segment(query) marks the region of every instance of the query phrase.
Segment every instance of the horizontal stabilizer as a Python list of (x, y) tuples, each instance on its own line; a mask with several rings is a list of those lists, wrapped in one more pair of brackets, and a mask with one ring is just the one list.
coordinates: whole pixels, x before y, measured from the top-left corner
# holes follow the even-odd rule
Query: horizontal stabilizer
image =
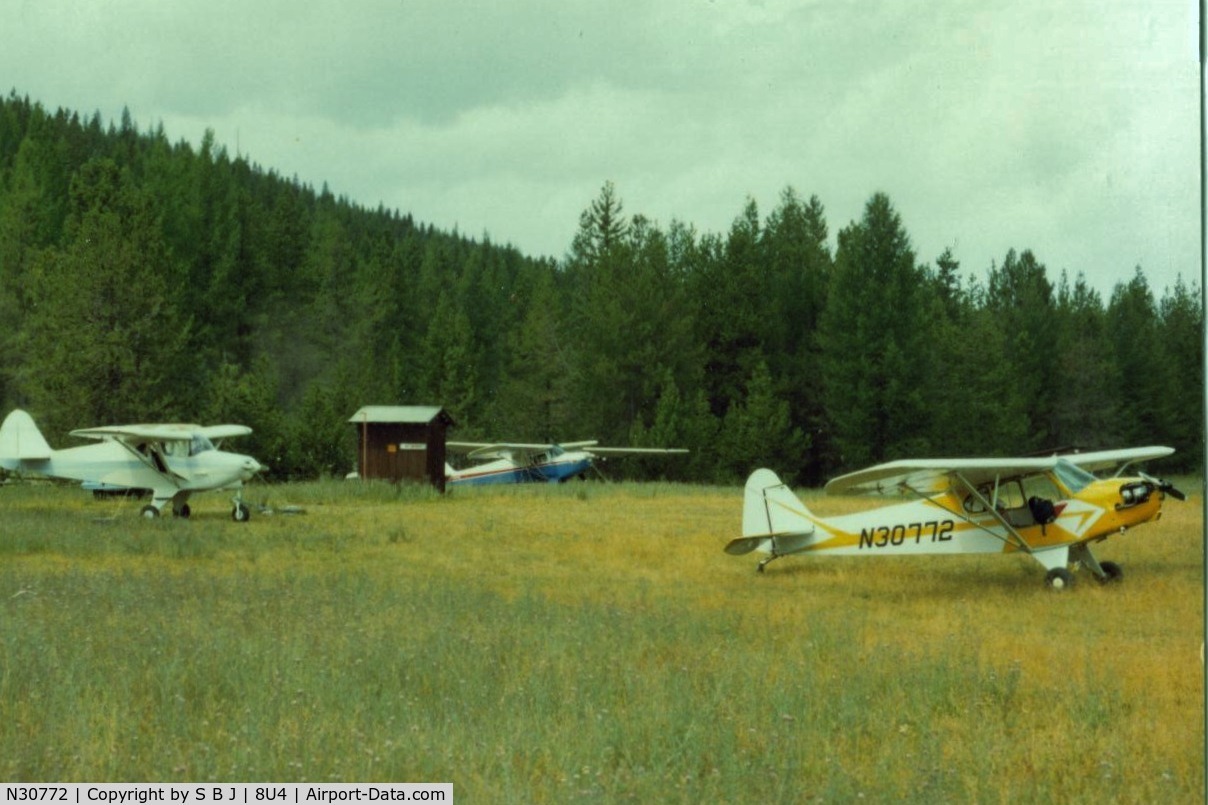
[(43, 461), (51, 458), (52, 450), (28, 413), (20, 409), (14, 409), (0, 425), (0, 462), (5, 462), (4, 466), (13, 470), (20, 461)]
[(725, 552), (732, 555), (743, 555), (758, 549), (768, 538), (761, 536), (754, 537), (742, 537), (731, 540), (725, 547)]

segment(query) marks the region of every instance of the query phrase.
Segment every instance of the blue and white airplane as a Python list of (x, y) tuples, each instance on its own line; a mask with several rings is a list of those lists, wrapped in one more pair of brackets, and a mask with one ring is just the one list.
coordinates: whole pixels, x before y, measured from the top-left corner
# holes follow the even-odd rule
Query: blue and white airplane
[(471, 461), (486, 462), (458, 470), (446, 464), (446, 481), (448, 485), (459, 486), (535, 482), (562, 482), (577, 477), (584, 477), (598, 459), (610, 456), (673, 454), (687, 454), (687, 449), (637, 448), (619, 448), (597, 447), (597, 441), (587, 441), (557, 444), (446, 442), (446, 449), (451, 452), (461, 454)]

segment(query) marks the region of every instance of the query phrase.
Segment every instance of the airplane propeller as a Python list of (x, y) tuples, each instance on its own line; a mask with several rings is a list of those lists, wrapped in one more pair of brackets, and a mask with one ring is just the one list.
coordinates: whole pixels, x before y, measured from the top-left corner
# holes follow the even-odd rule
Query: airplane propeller
[(1178, 489), (1170, 482), (1159, 479), (1142, 472), (1140, 475), (1144, 480), (1154, 486), (1156, 490), (1169, 495), (1180, 501), (1185, 501), (1186, 497), (1185, 493)]

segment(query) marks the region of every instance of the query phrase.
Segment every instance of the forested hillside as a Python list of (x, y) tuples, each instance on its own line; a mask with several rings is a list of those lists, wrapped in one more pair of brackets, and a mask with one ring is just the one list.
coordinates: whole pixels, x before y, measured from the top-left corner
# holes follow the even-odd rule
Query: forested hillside
[(736, 198), (737, 217), (726, 233), (701, 233), (678, 221), (665, 228), (627, 211), (608, 182), (582, 212), (567, 210), (567, 254), (562, 261), (529, 258), (510, 247), (435, 230), (396, 210), (372, 209), (229, 155), (209, 136), (196, 148), (159, 130), (141, 133), (126, 114), (117, 124), (63, 110), (52, 113), (13, 92), (0, 106), (0, 398), (30, 411), (56, 446), (75, 427), (141, 421), (234, 421), (256, 429), (243, 447), (269, 464), (278, 478), (341, 474), (354, 467), (352, 415), (362, 404), (441, 404), (453, 415), (458, 439), (579, 440), (692, 448), (687, 460), (617, 461), (609, 473), (734, 482), (761, 464), (801, 482), (817, 482), (838, 470), (905, 456), (1017, 454), (1070, 445), (1088, 448), (1162, 443), (1176, 446), (1182, 467), (1200, 465), (1203, 317), (1198, 287), (1150, 288), (1141, 267), (1117, 266), (1123, 279), (1105, 300), (1079, 277), (1053, 276), (1024, 243), (987, 266), (959, 266), (950, 253), (921, 259), (887, 196), (873, 194), (860, 217), (840, 230), (832, 253), (823, 203), (787, 188), (769, 214)]

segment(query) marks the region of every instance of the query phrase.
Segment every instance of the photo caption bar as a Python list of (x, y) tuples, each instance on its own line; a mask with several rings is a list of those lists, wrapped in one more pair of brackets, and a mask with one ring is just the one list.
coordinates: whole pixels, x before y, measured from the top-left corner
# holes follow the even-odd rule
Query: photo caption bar
[(177, 803), (181, 805), (255, 805), (259, 803), (277, 803), (281, 805), (304, 805), (312, 803), (426, 802), (453, 803), (453, 783), (339, 783), (321, 784), (287, 783), (185, 784), (177, 783), (68, 783), (64, 784), (4, 784), (2, 803), (67, 803), (71, 805), (146, 805), (150, 803)]

